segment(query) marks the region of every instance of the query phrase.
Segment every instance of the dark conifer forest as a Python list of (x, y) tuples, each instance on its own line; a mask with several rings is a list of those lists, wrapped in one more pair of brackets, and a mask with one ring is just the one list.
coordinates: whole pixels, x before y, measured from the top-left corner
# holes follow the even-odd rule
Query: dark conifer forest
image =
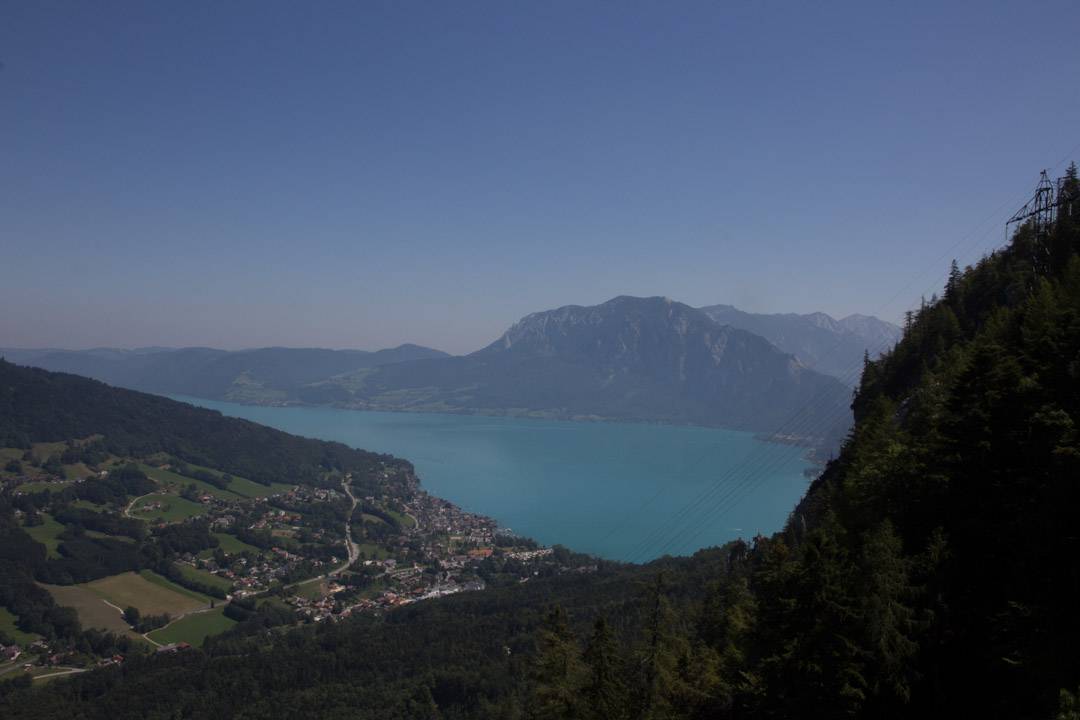
[[(1080, 707), (1080, 203), (1072, 203), (1045, 234), (1023, 225), (1008, 246), (967, 269), (955, 268), (942, 295), (912, 314), (900, 345), (878, 360), (868, 360), (853, 402), (856, 423), (838, 457), (828, 464), (780, 533), (640, 566), (600, 563), (599, 570), (413, 604), (385, 615), (271, 633), (256, 620), (208, 641), (203, 650), (134, 658), (126, 664), (31, 688), (15, 683), (0, 684), (0, 717), (7, 718), (544, 718), (1076, 718)], [(126, 444), (158, 445), (195, 463), (211, 450), (220, 467), (269, 481), (275, 472), (265, 453), (243, 453), (212, 430), (199, 442), (169, 428), (188, 421), (163, 401), (140, 395), (142, 423), (124, 424), (133, 407), (110, 408), (105, 389), (95, 402), (63, 398), (64, 377), (36, 371), (29, 378), (5, 368), (0, 393), (0, 435), (26, 443), (50, 432), (47, 422), (63, 422), (62, 437), (102, 433)], [(289, 468), (345, 461), (347, 449), (289, 441), (273, 451)], [(48, 387), (55, 412), (39, 413), (21, 392)], [(257, 428), (231, 424), (253, 443), (260, 439)], [(1079, 194), (1074, 167), (1065, 185), (1072, 198)]]

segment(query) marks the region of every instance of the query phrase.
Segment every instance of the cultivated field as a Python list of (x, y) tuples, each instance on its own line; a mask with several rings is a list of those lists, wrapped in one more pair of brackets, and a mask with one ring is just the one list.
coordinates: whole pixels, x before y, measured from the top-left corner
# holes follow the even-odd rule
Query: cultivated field
[(22, 527), (34, 540), (46, 546), (47, 550), (47, 556), (51, 558), (61, 557), (57, 551), (60, 541), (57, 537), (66, 529), (51, 516), (45, 513), (40, 513), (40, 516), (44, 522), (40, 525), (27, 527)]
[[(133, 516), (151, 521), (179, 522), (205, 513), (208, 509), (200, 504), (175, 495), (161, 494), (154, 494), (142, 498), (135, 504), (130, 513)], [(160, 507), (149, 508), (153, 505), (159, 505)]]
[(220, 542), (219, 547), (227, 553), (240, 553), (247, 551), (256, 554), (263, 552), (258, 548), (242, 541), (234, 535), (223, 533), (212, 533)]
[(99, 597), (121, 608), (132, 606), (138, 608), (143, 615), (169, 614), (174, 617), (195, 609), (208, 605), (208, 598), (181, 587), (150, 571), (139, 573), (130, 572), (104, 578), (85, 584), (86, 588)]
[(227, 630), (237, 623), (223, 615), (223, 608), (220, 607), (209, 611), (190, 615), (173, 623), (167, 627), (149, 633), (148, 637), (161, 644), (186, 642), (194, 646), (201, 646), (208, 636), (218, 634)]
[(206, 493), (227, 500), (237, 500), (239, 495), (228, 490), (224, 490), (206, 482), (180, 475), (171, 471), (140, 464), (140, 468), (149, 477), (164, 487), (177, 492), (190, 485), (194, 485), (200, 493)]
[(0, 605), (0, 632), (15, 642), (21, 644), (28, 644), (40, 638), (37, 634), (27, 633), (17, 628), (15, 624), (17, 617)]
[(58, 605), (75, 609), (84, 628), (96, 628), (104, 630), (132, 635), (128, 626), (123, 620), (119, 611), (108, 606), (99, 595), (88, 589), (87, 584), (64, 586), (41, 584), (44, 588), (48, 590)]
[(230, 591), (232, 587), (232, 582), (227, 579), (193, 567), (184, 563), (176, 563), (176, 566), (184, 577), (190, 580), (221, 589), (226, 592)]

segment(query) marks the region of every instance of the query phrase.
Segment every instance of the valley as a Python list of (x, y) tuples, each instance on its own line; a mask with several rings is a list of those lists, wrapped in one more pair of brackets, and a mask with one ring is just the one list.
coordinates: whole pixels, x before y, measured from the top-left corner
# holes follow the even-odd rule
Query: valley
[[(11, 659), (32, 674), (39, 667), (71, 672), (123, 662), (129, 656), (202, 646), (207, 639), (239, 626), (287, 627), (301, 623), (336, 622), (357, 613), (379, 613), (417, 601), (570, 571), (588, 572), (596, 561), (561, 550), (540, 549), (534, 541), (501, 531), (493, 520), (463, 510), (422, 490), (410, 464), (375, 454), (355, 468), (298, 474), (295, 483), (279, 473), (262, 483), (215, 468), (211, 456), (202, 454), (198, 465), (161, 451), (133, 454), (106, 443), (107, 434), (1, 447), (0, 493), (15, 509), (5, 520), (0, 556), (22, 569), (4, 580), (22, 589), (0, 587), (0, 603), (5, 613), (0, 639)], [(129, 402), (142, 402), (136, 394), (91, 384), (83, 388), (129, 395)], [(71, 644), (80, 634), (93, 633), (94, 642)], [(19, 378), (13, 366), (0, 363), (0, 373)]]

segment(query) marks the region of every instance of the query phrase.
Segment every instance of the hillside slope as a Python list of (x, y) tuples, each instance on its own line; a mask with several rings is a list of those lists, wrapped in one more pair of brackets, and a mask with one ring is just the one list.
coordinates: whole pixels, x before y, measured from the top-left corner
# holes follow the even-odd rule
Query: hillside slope
[(353, 449), (343, 444), (306, 439), (245, 420), (225, 417), (219, 413), (158, 396), (113, 387), (88, 378), (15, 365), (0, 359), (0, 446), (27, 447), (30, 442), (48, 442), (102, 435), (107, 449), (118, 455), (168, 453), (190, 463), (212, 466), (266, 485), (275, 482), (306, 482), (317, 484), (328, 469), (366, 469), (391, 458)]

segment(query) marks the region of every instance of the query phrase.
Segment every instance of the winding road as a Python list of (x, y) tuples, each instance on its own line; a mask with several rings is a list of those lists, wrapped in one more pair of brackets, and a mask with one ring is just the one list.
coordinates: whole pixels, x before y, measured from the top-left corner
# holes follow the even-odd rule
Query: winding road
[(353, 514), (358, 503), (356, 498), (352, 493), (348, 483), (351, 479), (351, 473), (347, 473), (342, 480), (342, 487), (347, 496), (350, 498), (351, 504), (345, 526), (345, 536), (347, 547), (348, 559), (343, 565), (327, 573), (331, 576), (339, 574), (349, 567), (359, 556), (359, 548), (352, 538), (351, 529), (351, 523)]
[(324, 580), (326, 578), (338, 575), (352, 565), (359, 556), (359, 548), (352, 538), (351, 529), (352, 516), (358, 503), (349, 486), (351, 478), (351, 473), (347, 473), (342, 480), (342, 487), (346, 495), (350, 498), (351, 504), (345, 524), (345, 535), (348, 558), (343, 564), (328, 572), (293, 584), (287, 587), (297, 587)]

